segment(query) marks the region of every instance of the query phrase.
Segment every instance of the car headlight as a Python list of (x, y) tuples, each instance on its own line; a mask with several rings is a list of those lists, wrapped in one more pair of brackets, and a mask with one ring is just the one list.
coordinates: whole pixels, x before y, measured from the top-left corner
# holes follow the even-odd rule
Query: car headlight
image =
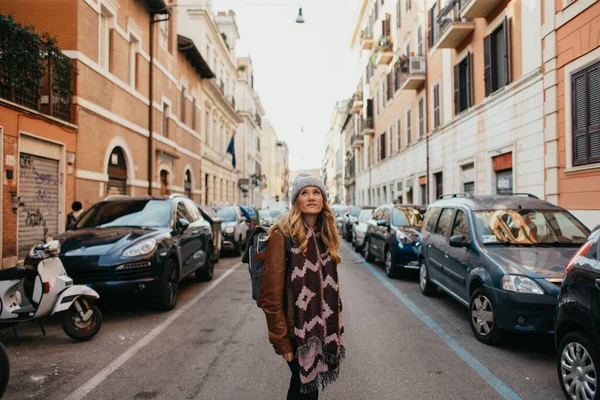
[(230, 234), (234, 233), (235, 229), (234, 227), (229, 227), (225, 229), (225, 233)]
[(155, 250), (157, 243), (156, 239), (150, 238), (152, 239), (147, 239), (140, 242), (128, 248), (122, 252), (122, 257), (135, 257), (149, 254)]
[(544, 294), (543, 289), (532, 279), (524, 276), (516, 275), (504, 275), (502, 282), (502, 288), (507, 291), (510, 291), (520, 293), (538, 294), (540, 295)]
[(402, 231), (397, 231), (396, 236), (399, 242), (404, 243), (412, 243), (412, 239)]

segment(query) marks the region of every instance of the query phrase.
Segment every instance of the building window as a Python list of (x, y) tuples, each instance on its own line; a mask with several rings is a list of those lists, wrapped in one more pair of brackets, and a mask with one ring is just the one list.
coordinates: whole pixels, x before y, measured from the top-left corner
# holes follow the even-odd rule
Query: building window
[(396, 16), (397, 28), (399, 29), (401, 26), (401, 0), (399, 0), (397, 1), (396, 10)]
[(209, 136), (210, 128), (210, 110), (207, 109), (205, 112), (205, 130), (203, 136), (205, 141), (208, 146), (211, 146), (211, 143), (208, 142), (210, 135)]
[(377, 89), (376, 96), (375, 95), (376, 109), (376, 114), (379, 115), (380, 113), (380, 104), (379, 89)]
[(411, 111), (409, 108), (406, 113), (407, 134), (407, 145), (408, 147), (411, 143), (412, 130), (411, 123)]
[(427, 187), (426, 183), (424, 183), (420, 185), (421, 204), (427, 204)]
[(502, 25), (484, 39), (484, 70), (485, 90), (486, 96), (507, 85), (510, 81), (510, 46), (508, 18), (506, 16)]
[(185, 112), (186, 108), (186, 88), (182, 87), (181, 93), (180, 108), (180, 121), (185, 124), (185, 120), (186, 114)]
[(191, 121), (192, 129), (196, 131), (197, 131), (197, 114), (196, 99), (194, 96), (192, 100)]
[(393, 150), (393, 127), (391, 124), (388, 129), (389, 135), (389, 142), (388, 153), (391, 157)]
[(407, 14), (410, 11), (411, 7), (411, 0), (405, 0), (406, 12)]
[(130, 35), (129, 50), (129, 83), (131, 87), (137, 90), (137, 79), (138, 67), (137, 63), (138, 49), (139, 42), (134, 36)]
[(439, 12), (437, 2), (435, 2), (428, 12), (428, 36), (429, 40), (428, 42), (430, 50), (434, 46), (437, 41), (439, 37), (439, 25), (437, 21), (438, 16)]
[(423, 41), (422, 28), (420, 25), (417, 30), (417, 47), (418, 55), (422, 56), (424, 54), (423, 45)]
[(170, 108), (168, 104), (164, 103), (163, 102), (162, 121), (162, 133), (164, 137), (169, 137), (168, 127), (168, 117), (170, 113)]
[(436, 199), (439, 199), (443, 194), (443, 172), (439, 172), (435, 174), (434, 175), (436, 187)]
[(401, 81), (401, 71), (399, 66), (395, 64), (394, 69), (394, 90), (397, 91), (400, 89)]
[(106, 69), (109, 69), (109, 63), (111, 42), (110, 33), (110, 19), (114, 17), (109, 13), (109, 11), (103, 7), (102, 7), (100, 15), (99, 50), (99, 62), (100, 66)]
[(192, 196), (192, 189), (191, 174), (190, 170), (186, 170), (184, 177), (184, 189), (185, 195), (189, 197), (190, 199)]
[(170, 52), (171, 52), (170, 45), (170, 27), (169, 20), (164, 20), (160, 22), (159, 23), (159, 45), (164, 49)]
[(469, 52), (465, 58), (461, 62), (454, 66), (454, 99), (455, 115), (457, 115), (468, 108), (472, 105), (471, 61), (471, 53)]
[(392, 99), (394, 91), (392, 82), (393, 80), (393, 71), (389, 71), (391, 72), (387, 74), (387, 99), (390, 100)]
[(466, 165), (461, 167), (461, 179), (463, 188), (462, 189), (463, 193), (475, 194), (475, 180), (474, 165), (473, 163)]
[(401, 119), (398, 119), (397, 122), (397, 146), (398, 152), (401, 151), (402, 146), (401, 123)]
[(513, 186), (512, 154), (512, 151), (492, 158), (493, 168), (495, 173), (496, 183), (496, 193), (502, 195), (509, 195), (513, 194), (514, 187)]
[(422, 138), (424, 134), (424, 99), (422, 98), (420, 99), (419, 100), (418, 105), (419, 111), (418, 109), (419, 115), (419, 138)]
[(434, 123), (434, 128), (436, 128), (440, 126), (440, 90), (439, 92), (440, 87), (439, 83), (434, 84), (433, 93), (433, 103), (434, 111), (433, 109)]
[(573, 154), (573, 166), (600, 163), (600, 62), (599, 62), (577, 73), (572, 76), (572, 122), (573, 126), (572, 130), (573, 134), (572, 144)]
[(386, 104), (386, 93), (385, 86), (386, 82), (384, 79), (381, 84), (381, 98), (382, 108), (385, 108)]

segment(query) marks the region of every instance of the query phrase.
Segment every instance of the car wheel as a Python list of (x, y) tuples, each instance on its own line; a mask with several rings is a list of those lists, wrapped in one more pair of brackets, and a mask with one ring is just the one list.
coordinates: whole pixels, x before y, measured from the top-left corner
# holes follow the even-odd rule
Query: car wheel
[(494, 306), (485, 288), (481, 286), (474, 291), (471, 297), (469, 307), (469, 318), (471, 327), (474, 334), (477, 339), (482, 342), (489, 345), (494, 345), (498, 343), (501, 337), (501, 332), (495, 323)]
[(398, 275), (393, 262), (391, 251), (387, 248), (385, 251), (385, 263), (384, 261), (386, 275), (390, 278), (396, 278), (397, 276)]
[(160, 287), (159, 300), (159, 308), (164, 311), (172, 310), (176, 306), (178, 291), (178, 276), (177, 271), (178, 267), (176, 258), (170, 257), (166, 262), (162, 280)]
[(424, 257), (420, 262), (419, 273), (419, 284), (421, 292), (426, 296), (434, 296), (437, 292), (437, 287), (429, 278), (428, 270), (426, 264)]
[(214, 270), (213, 253), (214, 253), (212, 244), (208, 244), (206, 254), (204, 265), (199, 268), (195, 273), (197, 281), (211, 281), (214, 275)]
[(558, 349), (557, 366), (557, 370), (561, 387), (566, 397), (570, 399), (585, 400), (589, 400), (598, 399), (598, 377), (596, 367), (600, 365), (598, 358), (597, 350), (587, 336), (581, 332), (571, 332), (562, 339)]
[(363, 255), (366, 261), (368, 262), (372, 262), (374, 261), (374, 257), (371, 255), (370, 248), (370, 244), (369, 240), (365, 238), (365, 240), (363, 244)]

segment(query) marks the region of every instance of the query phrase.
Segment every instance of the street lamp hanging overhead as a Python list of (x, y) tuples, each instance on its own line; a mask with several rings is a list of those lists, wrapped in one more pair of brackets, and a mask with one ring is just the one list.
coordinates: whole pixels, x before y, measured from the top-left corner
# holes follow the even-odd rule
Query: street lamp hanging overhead
[(302, 7), (299, 8), (299, 13), (296, 20), (296, 23), (300, 23), (301, 24), (305, 22), (305, 20), (302, 13)]

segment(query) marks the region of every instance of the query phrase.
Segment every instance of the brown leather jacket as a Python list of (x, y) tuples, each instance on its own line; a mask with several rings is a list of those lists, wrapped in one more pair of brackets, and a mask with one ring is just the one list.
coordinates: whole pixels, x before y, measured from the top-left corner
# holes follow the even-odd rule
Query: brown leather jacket
[(269, 340), (273, 346), (277, 354), (282, 355), (293, 351), (292, 339), (293, 335), (293, 296), (289, 274), (286, 270), (285, 237), (279, 230), (271, 235), (267, 244), (265, 260), (265, 273), (261, 286), (258, 304), (263, 310), (266, 316), (269, 334)]

